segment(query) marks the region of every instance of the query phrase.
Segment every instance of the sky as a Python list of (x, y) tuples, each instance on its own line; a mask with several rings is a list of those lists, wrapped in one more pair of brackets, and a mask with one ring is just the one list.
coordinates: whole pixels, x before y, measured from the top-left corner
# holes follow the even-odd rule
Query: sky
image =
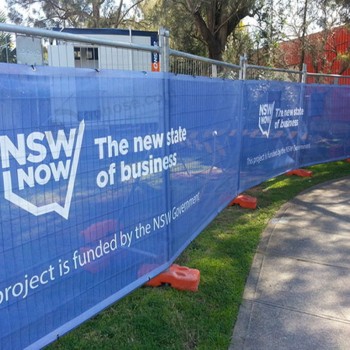
[[(7, 13), (7, 9), (6, 0), (0, 0), (0, 12), (1, 10), (4, 11), (6, 13)], [(128, 4), (128, 1), (124, 2), (127, 4)]]
[(6, 0), (0, 0), (0, 11), (3, 11), (6, 15), (7, 13), (7, 9)]
[(6, 6), (6, 1), (4, 0), (0, 0), (0, 10), (5, 10)]

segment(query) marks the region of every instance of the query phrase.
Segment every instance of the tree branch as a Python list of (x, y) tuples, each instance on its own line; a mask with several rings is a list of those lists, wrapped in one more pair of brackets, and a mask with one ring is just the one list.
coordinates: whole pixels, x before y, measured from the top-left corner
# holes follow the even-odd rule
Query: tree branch
[(145, 0), (139, 0), (126, 10), (124, 14), (122, 15), (119, 23), (124, 20), (124, 19), (129, 13), (129, 12), (143, 2)]

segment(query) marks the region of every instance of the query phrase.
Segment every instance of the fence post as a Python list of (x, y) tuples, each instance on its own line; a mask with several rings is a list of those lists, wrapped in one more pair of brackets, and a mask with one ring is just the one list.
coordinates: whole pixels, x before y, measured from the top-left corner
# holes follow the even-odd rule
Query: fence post
[(303, 63), (302, 72), (301, 79), (301, 83), (306, 83), (307, 77), (307, 64)]
[(246, 55), (242, 55), (244, 56), (240, 56), (240, 68), (241, 66), (239, 73), (239, 80), (246, 80), (246, 75), (247, 63), (247, 59)]
[(216, 78), (217, 78), (218, 75), (217, 70), (217, 65), (213, 64), (212, 65), (212, 72), (211, 77)]
[(160, 38), (161, 56), (161, 71), (164, 72), (169, 72), (170, 70), (170, 63), (169, 38), (169, 31), (164, 28), (160, 28), (159, 33)]

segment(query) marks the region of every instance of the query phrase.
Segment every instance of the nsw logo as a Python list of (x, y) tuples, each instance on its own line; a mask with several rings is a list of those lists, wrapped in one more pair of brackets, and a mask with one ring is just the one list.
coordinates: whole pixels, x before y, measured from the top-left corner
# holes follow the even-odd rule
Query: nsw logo
[(16, 140), (12, 140), (6, 135), (0, 136), (0, 146), (1, 164), (5, 199), (26, 211), (36, 216), (54, 212), (68, 220), (75, 182), (85, 127), (84, 119), (77, 128), (73, 128), (68, 131), (61, 129), (56, 132), (46, 131), (42, 132), (36, 131), (29, 134), (17, 134)]
[(272, 122), (274, 111), (275, 102), (267, 104), (260, 104), (259, 111), (259, 128), (263, 135), (264, 135), (268, 138), (269, 136)]

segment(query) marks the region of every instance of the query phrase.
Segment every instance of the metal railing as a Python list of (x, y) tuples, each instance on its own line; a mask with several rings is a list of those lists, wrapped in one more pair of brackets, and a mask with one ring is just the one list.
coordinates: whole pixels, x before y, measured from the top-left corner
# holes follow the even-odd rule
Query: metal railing
[(307, 74), (306, 69), (306, 65), (305, 64), (303, 71), (291, 70), (280, 68), (266, 67), (246, 64), (244, 74), (244, 80), (274, 80), (296, 82), (306, 82), (306, 76)]
[(225, 62), (215, 60), (204, 57), (191, 54), (176, 50), (171, 49), (169, 43), (169, 31), (162, 29), (159, 32), (162, 51), (162, 71), (171, 73), (198, 76), (206, 76), (216, 78), (221, 78), (238, 79), (241, 66)]
[(311, 84), (324, 84), (345, 85), (350, 85), (350, 76), (339, 75), (333, 74), (313, 73), (307, 73), (306, 83)]
[(307, 83), (312, 84), (350, 84), (350, 76), (307, 72), (307, 68), (304, 64), (302, 71), (287, 69), (254, 65), (249, 64), (246, 57), (242, 56), (238, 65), (226, 62), (219, 61), (171, 49), (169, 43), (169, 31), (160, 28), (158, 40), (154, 44), (134, 43), (131, 34), (128, 38), (119, 37), (117, 42), (116, 37), (96, 36), (74, 34), (53, 30), (26, 27), (3, 23), (0, 23), (0, 32), (15, 34), (17, 46), (17, 63), (21, 63), (33, 65), (44, 65), (81, 68), (134, 70), (141, 71), (158, 71), (195, 76), (203, 76), (217, 78), (248, 80), (275, 80)]

